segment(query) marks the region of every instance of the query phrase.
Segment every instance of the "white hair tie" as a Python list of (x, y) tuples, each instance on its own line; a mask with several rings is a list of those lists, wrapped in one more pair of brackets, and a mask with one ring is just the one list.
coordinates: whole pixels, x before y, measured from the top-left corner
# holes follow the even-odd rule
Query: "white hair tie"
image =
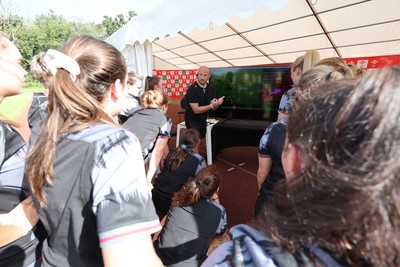
[(65, 54), (53, 49), (49, 49), (46, 53), (44, 57), (44, 63), (45, 61), (47, 67), (54, 77), (56, 75), (57, 69), (61, 68), (69, 72), (71, 77), (72, 81), (76, 81), (76, 77), (80, 72), (80, 68), (78, 63), (71, 57)]

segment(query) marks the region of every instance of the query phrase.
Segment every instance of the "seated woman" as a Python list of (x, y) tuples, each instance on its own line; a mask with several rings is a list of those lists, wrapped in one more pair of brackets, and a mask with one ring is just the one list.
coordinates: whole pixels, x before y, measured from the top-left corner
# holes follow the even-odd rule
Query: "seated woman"
[(215, 234), (220, 235), (224, 234), (227, 228), (225, 209), (218, 203), (218, 197), (217, 193), (220, 185), (221, 179), (215, 167), (211, 165), (204, 168), (198, 173), (194, 179), (186, 183), (181, 190), (175, 193), (172, 200), (172, 206), (168, 214), (163, 228), (154, 244), (155, 249), (165, 266), (199, 266), (204, 260), (211, 241)]
[(164, 161), (164, 168), (155, 181), (154, 188), (152, 192), (152, 196), (155, 207), (161, 220), (166, 215), (170, 207), (173, 194), (181, 189), (183, 185), (187, 182), (189, 178), (195, 176), (198, 172), (200, 170), (205, 167), (205, 161), (203, 157), (198, 154), (198, 150), (200, 142), (200, 137), (198, 131), (195, 129), (189, 129), (182, 135), (182, 146), (176, 148), (170, 152)]
[(150, 184), (153, 177), (160, 163), (168, 143), (171, 134), (172, 120), (166, 116), (168, 101), (167, 95), (159, 91), (146, 91), (141, 98), (141, 106), (142, 108), (133, 113), (126, 121), (123, 125), (130, 131), (136, 135), (140, 142), (145, 163), (149, 162), (147, 173), (147, 179)]
[(230, 230), (234, 241), (222, 245), (209, 256), (203, 266), (400, 266), (400, 238), (399, 234), (400, 222), (400, 165), (399, 161), (400, 131), (398, 119), (400, 115), (400, 67), (376, 69), (359, 80), (341, 80), (323, 84), (304, 95), (294, 103), (294, 112), (290, 114), (287, 127), (287, 137), (282, 157), (286, 180), (275, 186), (273, 201), (269, 203), (254, 225), (258, 230), (245, 225), (236, 226)]

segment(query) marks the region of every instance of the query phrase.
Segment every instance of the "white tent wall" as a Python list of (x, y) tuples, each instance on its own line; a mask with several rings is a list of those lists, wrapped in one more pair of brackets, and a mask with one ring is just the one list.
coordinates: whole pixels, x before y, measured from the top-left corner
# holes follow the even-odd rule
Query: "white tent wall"
[(317, 49), (323, 57), (339, 56), (345, 58), (391, 55), (400, 55), (400, 0), (249, 0), (245, 1), (229, 0), (165, 0), (161, 5), (150, 11), (136, 17), (106, 40), (127, 55), (133, 53), (129, 47), (137, 42), (142, 43), (146, 40), (151, 41), (153, 60), (146, 59), (146, 64), (151, 64), (151, 69), (196, 69), (201, 65), (212, 67), (230, 67), (290, 63), (309, 49)]
[(152, 45), (149, 41), (145, 41), (143, 44), (136, 42), (132, 45), (126, 45), (122, 51), (122, 53), (127, 62), (128, 70), (133, 71), (141, 75), (146, 76), (152, 75)]

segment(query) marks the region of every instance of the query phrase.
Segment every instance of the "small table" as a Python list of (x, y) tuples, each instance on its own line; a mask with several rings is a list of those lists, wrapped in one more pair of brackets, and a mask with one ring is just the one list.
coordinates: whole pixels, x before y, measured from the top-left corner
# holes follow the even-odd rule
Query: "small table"
[[(212, 156), (212, 136), (211, 132), (214, 125), (218, 123), (219, 121), (215, 119), (209, 118), (207, 119), (206, 136), (206, 146), (207, 160), (207, 164), (210, 165), (211, 165), (213, 161)], [(177, 125), (176, 145), (176, 147), (178, 147), (180, 142), (180, 133), (181, 129), (187, 128), (184, 121)]]

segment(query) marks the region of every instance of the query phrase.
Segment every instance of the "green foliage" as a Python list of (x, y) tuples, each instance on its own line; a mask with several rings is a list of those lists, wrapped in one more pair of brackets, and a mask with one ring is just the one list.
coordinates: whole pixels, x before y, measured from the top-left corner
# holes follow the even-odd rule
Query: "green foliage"
[(16, 36), (18, 33), (23, 27), (23, 19), (20, 17), (16, 15), (11, 15), (7, 16), (0, 16), (0, 27), (1, 31), (6, 32), (9, 36), (12, 41), (16, 38)]
[(25, 60), (23, 64), (24, 68), (29, 72), (30, 63), (33, 56), (43, 51), (46, 51), (51, 48), (59, 50), (62, 44), (70, 37), (80, 35), (90, 35), (102, 40), (106, 39), (109, 36), (129, 21), (133, 17), (138, 15), (135, 11), (129, 11), (127, 16), (119, 14), (114, 18), (105, 16), (101, 24), (91, 23), (73, 22), (66, 20), (63, 16), (55, 14), (54, 10), (50, 10), (48, 14), (37, 16), (33, 21), (29, 21), (12, 13), (11, 8), (5, 5), (8, 4), (0, 0), (0, 30), (8, 34), (11, 40), (16, 44)]
[[(120, 14), (113, 18), (105, 16), (101, 24), (75, 22), (67, 21), (63, 16), (55, 14), (51, 9), (48, 14), (37, 16), (33, 21), (29, 21), (17, 15), (12, 11), (13, 5), (12, 1), (9, 2), (0, 0), (0, 30), (8, 34), (11, 40), (16, 44), (25, 60), (23, 65), (29, 74), (30, 63), (33, 56), (43, 51), (46, 51), (51, 48), (59, 50), (61, 46), (68, 38), (78, 35), (89, 35), (103, 40), (112, 34), (126, 23), (133, 17), (137, 16), (136, 11), (129, 11), (127, 16)], [(42, 84), (34, 79), (30, 73), (25, 79), (25, 84), (24, 93), (19, 95), (5, 98), (0, 105), (0, 114), (14, 121), (26, 106), (32, 97), (32, 93), (36, 91), (43, 91), (44, 89)]]
[(72, 22), (70, 26), (71, 34), (71, 36), (84, 35), (89, 35), (97, 38), (103, 40), (107, 38), (106, 32), (104, 27), (101, 24), (89, 23)]
[(137, 16), (137, 13), (134, 11), (129, 11), (128, 14), (129, 15), (125, 18), (122, 14), (118, 14), (115, 19), (107, 16), (104, 16), (101, 24), (102, 24), (105, 29), (107, 37), (111, 35), (120, 28), (128, 22), (133, 17)]
[(9, 2), (0, 0), (0, 30), (8, 34), (11, 40), (14, 41), (19, 31), (23, 28), (24, 24), (24, 22), (23, 18), (17, 15), (12, 12), (13, 8), (13, 4), (10, 0)]

